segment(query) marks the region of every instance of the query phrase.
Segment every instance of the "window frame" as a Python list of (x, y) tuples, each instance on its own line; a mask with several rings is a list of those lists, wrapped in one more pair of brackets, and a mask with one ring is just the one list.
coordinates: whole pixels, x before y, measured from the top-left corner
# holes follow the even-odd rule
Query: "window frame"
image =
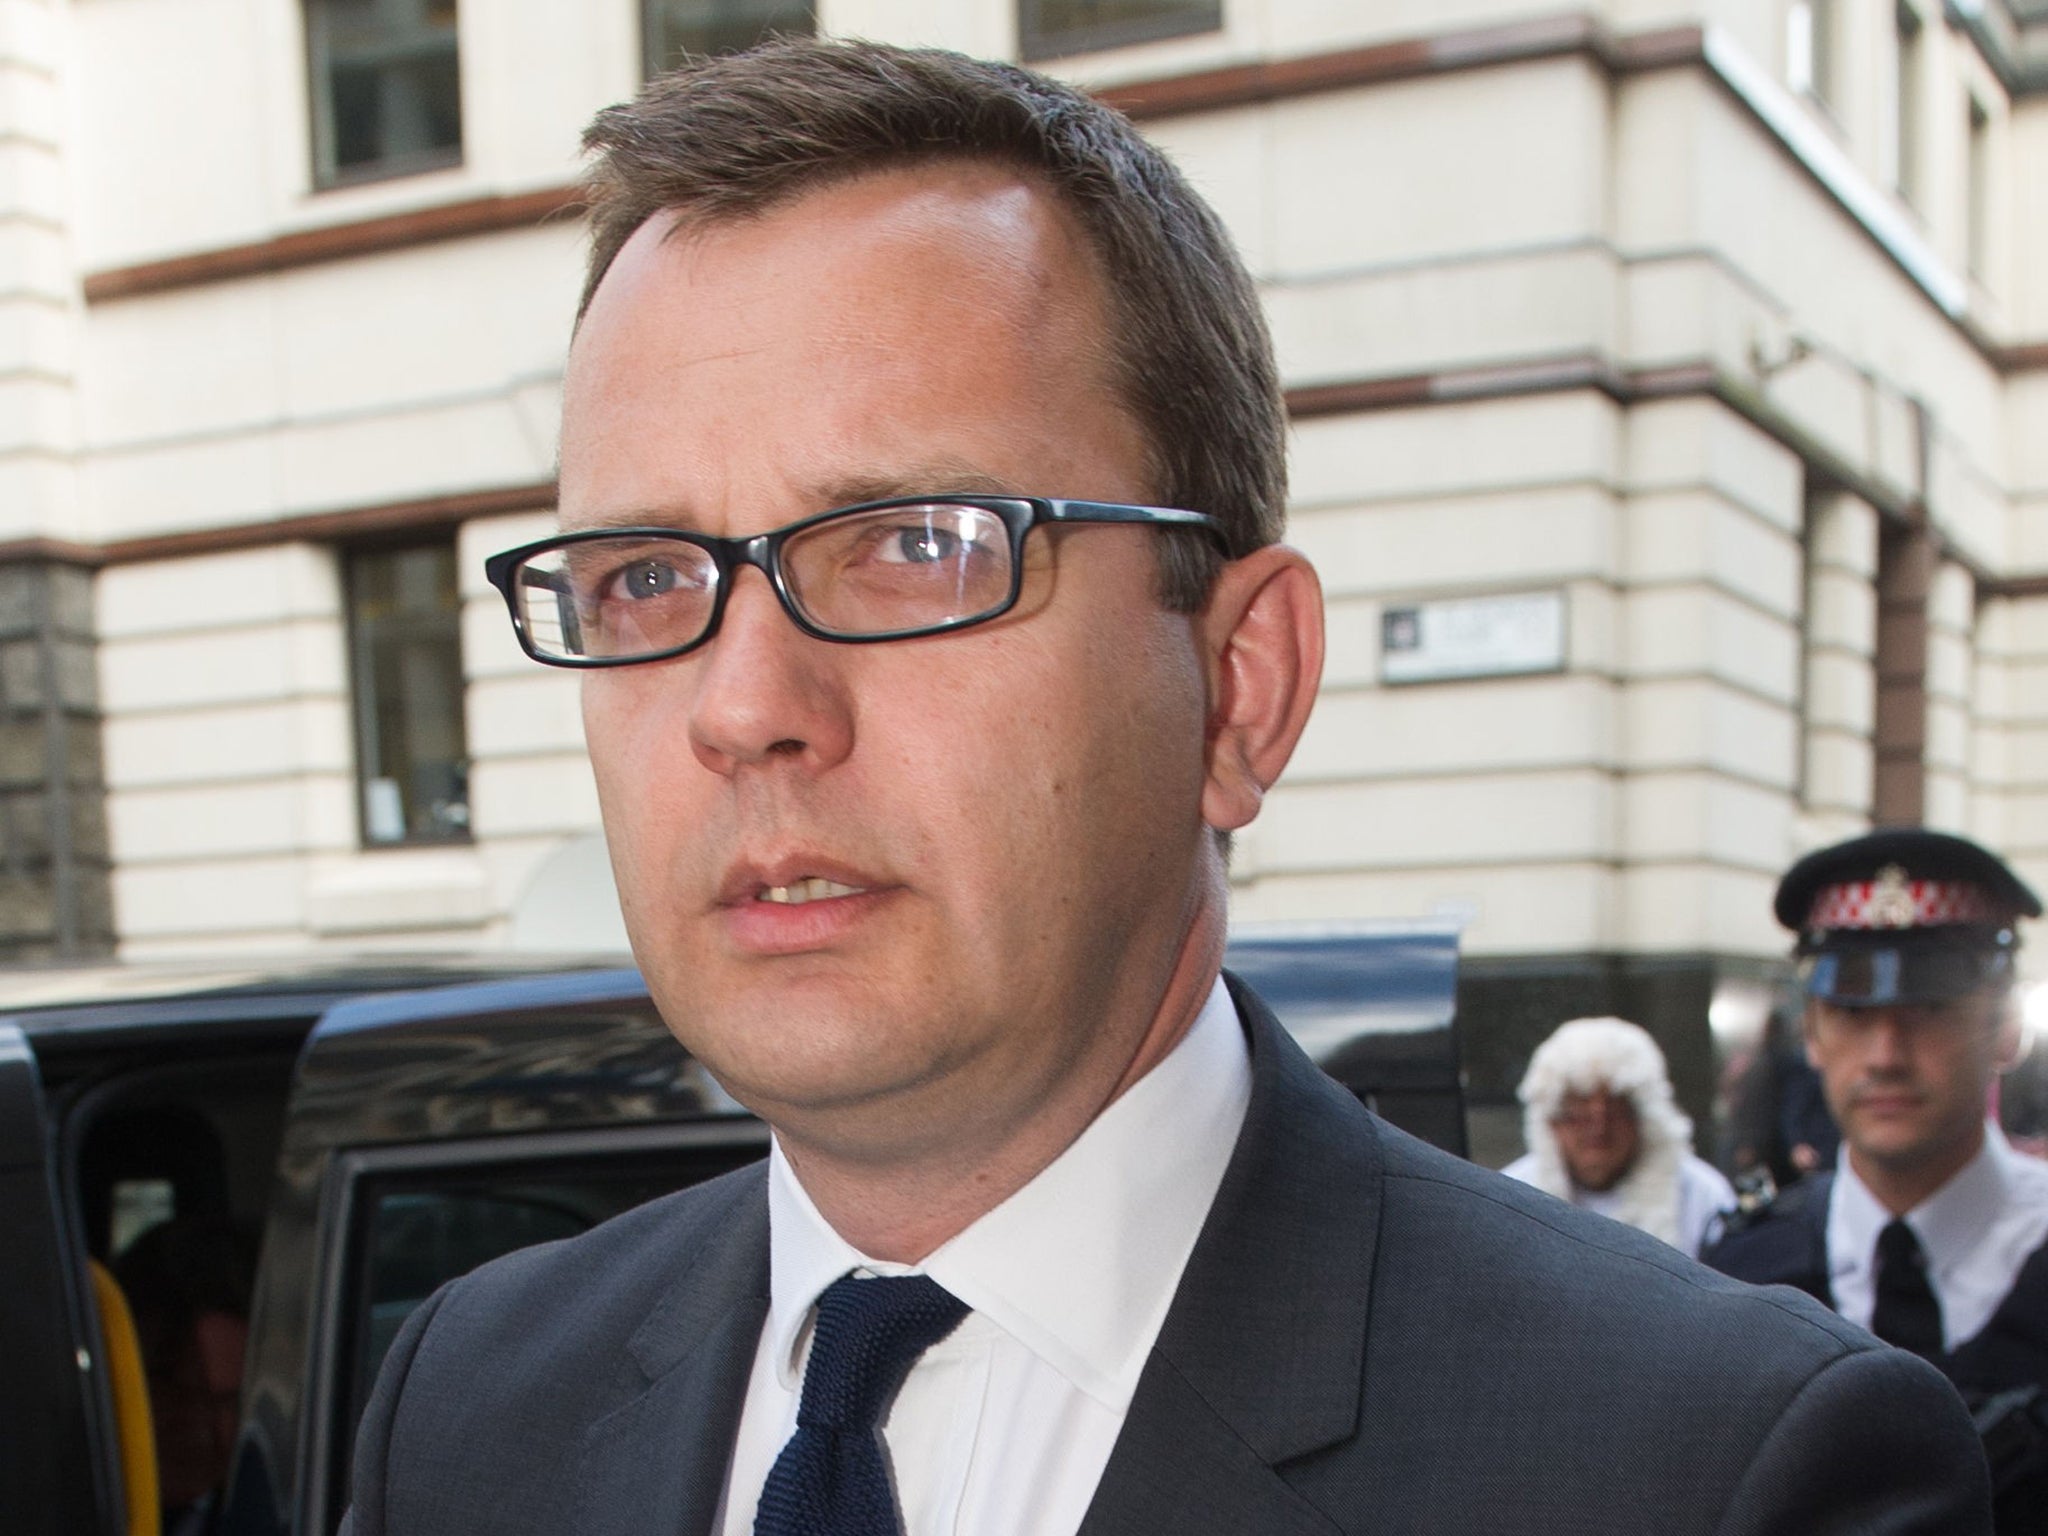
[[(658, 55), (655, 34), (655, 13), (664, 9), (663, 0), (638, 0), (641, 80), (649, 80), (675, 66), (673, 62)], [(763, 34), (763, 38), (779, 35), (818, 35), (819, 23), (817, 0), (803, 0), (810, 22), (809, 33), (797, 34), (780, 27)]]
[[(1793, 0), (1784, 12), (1786, 43), (1786, 78), (1794, 92), (1831, 115), (1836, 111), (1839, 86), (1838, 34), (1841, 20), (1836, 10), (1838, 0)], [(1793, 67), (1802, 62), (1799, 51), (1803, 49), (1804, 72)], [(1804, 24), (1802, 42), (1799, 37), (1801, 20)]]
[(1916, 213), (1922, 212), (1926, 194), (1925, 176), (1927, 20), (1908, 0), (1894, 0), (1894, 96), (1892, 119), (1894, 156), (1892, 183), (1901, 201)]
[(1037, 24), (1041, 0), (1018, 0), (1016, 15), (1019, 55), (1023, 62), (1031, 63), (1221, 31), (1224, 25), (1224, 0), (1187, 0), (1190, 9), (1199, 8), (1200, 15), (1167, 15), (1136, 20), (1106, 22), (1049, 33)]
[(365, 730), (366, 708), (373, 702), (365, 689), (365, 630), (359, 613), (357, 561), (380, 555), (396, 556), (412, 550), (448, 548), (455, 579), (454, 603), (448, 619), (460, 685), (457, 689), (466, 811), (473, 803), (467, 791), (467, 776), (473, 763), (468, 741), (467, 706), (469, 679), (462, 646), (463, 605), (459, 529), (452, 528), (426, 535), (418, 534), (340, 545), (336, 552), (340, 566), (346, 674), (358, 852), (430, 847), (460, 847), (475, 843), (473, 818), (466, 818), (461, 829), (437, 833), (417, 833), (407, 830), (394, 839), (372, 837), (368, 809), (368, 787), (371, 781), (369, 737)]
[(1988, 285), (1993, 262), (1994, 200), (1996, 195), (1993, 174), (1993, 136), (1996, 120), (1991, 106), (1982, 93), (1973, 88), (1964, 92), (1965, 156), (1963, 198), (1963, 244), (1965, 269), (1969, 277), (1980, 285)]
[(460, 0), (453, 0), (456, 16), (457, 137), (454, 145), (383, 158), (370, 164), (345, 168), (338, 164), (339, 150), (328, 36), (328, 20), (323, 0), (301, 0), (298, 10), (301, 21), (307, 90), (311, 185), (314, 192), (325, 192), (459, 168), (465, 163), (467, 133), (463, 84)]

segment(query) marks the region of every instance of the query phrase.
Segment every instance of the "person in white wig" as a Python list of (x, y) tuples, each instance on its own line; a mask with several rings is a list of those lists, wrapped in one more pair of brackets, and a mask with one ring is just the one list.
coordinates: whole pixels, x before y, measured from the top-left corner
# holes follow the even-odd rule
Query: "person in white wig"
[(1664, 1057), (1650, 1035), (1637, 1025), (1616, 1017), (1575, 1019), (1559, 1027), (1535, 1052), (1519, 1087), (1529, 1151), (1502, 1172), (1581, 1207), (1634, 1226), (1694, 1256), (1714, 1215), (1735, 1205), (1735, 1192), (1722, 1174), (1692, 1152), (1692, 1122), (1674, 1103)]

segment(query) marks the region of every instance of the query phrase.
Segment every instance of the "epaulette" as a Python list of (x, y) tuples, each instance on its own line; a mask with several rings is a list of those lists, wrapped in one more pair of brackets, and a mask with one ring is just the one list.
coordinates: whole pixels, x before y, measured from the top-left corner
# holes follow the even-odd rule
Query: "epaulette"
[(1776, 1186), (1767, 1170), (1758, 1170), (1735, 1181), (1737, 1206), (1719, 1214), (1708, 1228), (1702, 1246), (1702, 1258), (1706, 1250), (1754, 1232), (1789, 1225), (1792, 1218), (1808, 1218), (1799, 1224), (1811, 1226), (1811, 1206), (1817, 1198), (1824, 1201), (1833, 1176), (1827, 1172), (1814, 1174), (1782, 1187)]
[[(1714, 1241), (1739, 1233), (1770, 1219), (1783, 1201), (1791, 1200), (1802, 1188), (1797, 1183), (1781, 1191), (1767, 1168), (1757, 1168), (1741, 1175), (1733, 1181), (1737, 1202), (1733, 1208), (1720, 1214), (1718, 1227), (1713, 1234)], [(1796, 1201), (1782, 1213), (1788, 1213), (1800, 1202)]]

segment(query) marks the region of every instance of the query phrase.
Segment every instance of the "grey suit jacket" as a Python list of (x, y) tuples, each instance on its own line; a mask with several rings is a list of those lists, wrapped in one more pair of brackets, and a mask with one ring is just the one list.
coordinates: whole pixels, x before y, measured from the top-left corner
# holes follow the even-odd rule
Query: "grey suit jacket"
[[(1316, 1070), (1257, 999), (1233, 985), (1252, 1048), (1254, 1086), (1246, 1124), (1084, 1524), (1085, 1535), (1341, 1532), (1610, 1533), (1988, 1533), (1987, 1473), (1967, 1416), (1945, 1379), (1791, 1290), (1754, 1288), (1710, 1272), (1654, 1240), (1447, 1156), (1384, 1125)], [(416, 1313), (392, 1349), (359, 1433), (351, 1536), (453, 1536), (466, 1532), (642, 1536), (710, 1530), (767, 1300), (768, 1240), (764, 1173), (759, 1165), (635, 1210), (576, 1240), (514, 1254), (452, 1284)]]

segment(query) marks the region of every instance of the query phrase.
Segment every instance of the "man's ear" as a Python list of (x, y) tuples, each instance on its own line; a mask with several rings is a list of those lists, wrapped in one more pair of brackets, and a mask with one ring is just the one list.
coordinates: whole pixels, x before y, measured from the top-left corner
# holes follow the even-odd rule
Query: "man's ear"
[(1995, 1005), (1994, 1020), (1994, 1069), (1999, 1075), (2012, 1070), (2025, 1054), (2025, 1027), (2018, 988), (2008, 987)]
[(1816, 1037), (1816, 1022), (1817, 1005), (1809, 998), (1802, 1011), (1801, 1026), (1805, 1060), (1810, 1067), (1818, 1073), (1820, 1066)]
[(1203, 816), (1209, 827), (1228, 832), (1248, 824), (1257, 814), (1264, 795), (1285, 768), (1306, 723), (1319, 685), (1324, 655), (1323, 605), (1319, 579), (1304, 556), (1287, 546), (1268, 545), (1224, 566), (1198, 619), (1204, 641), (1209, 687)]

